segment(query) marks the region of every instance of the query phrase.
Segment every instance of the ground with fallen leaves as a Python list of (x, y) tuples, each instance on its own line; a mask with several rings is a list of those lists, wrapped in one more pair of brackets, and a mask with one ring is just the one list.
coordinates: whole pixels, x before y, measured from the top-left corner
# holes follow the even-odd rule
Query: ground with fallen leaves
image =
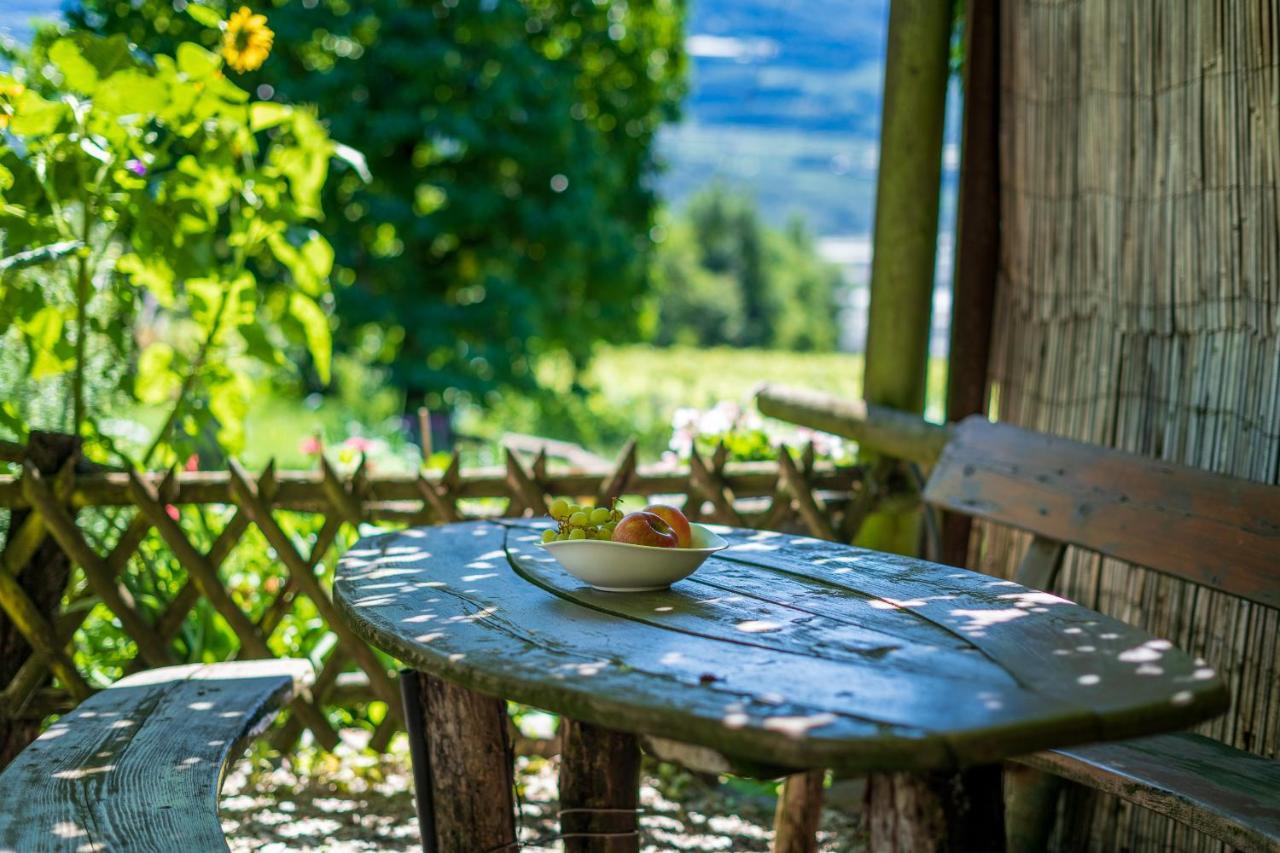
[[(237, 764), (224, 785), (221, 813), (232, 851), (420, 851), (412, 793), (412, 780), (404, 739), (398, 738), (387, 755), (374, 755), (348, 740), (333, 754), (306, 751), (284, 760), (259, 749)], [(767, 784), (704, 777), (645, 760), (641, 792), (641, 851), (768, 851), (775, 800)], [(526, 851), (557, 851), (557, 760), (523, 756), (517, 760), (517, 781), (521, 804), (521, 840)], [(819, 848), (826, 853), (851, 853), (865, 849), (856, 783), (839, 783), (829, 793), (830, 806), (824, 812)]]

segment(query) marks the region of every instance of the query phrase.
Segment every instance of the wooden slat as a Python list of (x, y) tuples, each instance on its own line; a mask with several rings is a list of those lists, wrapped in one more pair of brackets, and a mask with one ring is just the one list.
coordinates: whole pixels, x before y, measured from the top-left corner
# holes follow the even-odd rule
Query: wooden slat
[(131, 593), (119, 582), (104, 558), (97, 554), (88, 544), (70, 516), (57, 500), (52, 489), (35, 468), (28, 464), (24, 471), (24, 482), (27, 495), (42, 517), (49, 532), (68, 556), (80, 566), (94, 591), (121, 622), (126, 631), (137, 644), (140, 655), (152, 666), (163, 666), (173, 662), (174, 658), (165, 641), (155, 631), (150, 623), (138, 612)]
[[(273, 654), (253, 623), (236, 604), (218, 576), (217, 567), (194, 547), (178, 525), (166, 512), (151, 484), (134, 472), (130, 472), (130, 481), (134, 500), (190, 574), (200, 592), (227, 623), (239, 640), (242, 654), (254, 658), (272, 658)], [(321, 745), (332, 750), (337, 744), (337, 736), (321, 711), (307, 700), (300, 698), (291, 703), (292, 712), (299, 715), (316, 736)]]
[(1280, 852), (1280, 762), (1247, 753), (1200, 735), (1181, 733), (1051, 751), (1019, 759), (1022, 763), (1116, 795), (1219, 839), (1236, 849)]
[[(370, 476), (367, 487), (378, 503), (417, 502), (423, 498), (418, 485), (419, 476), (432, 485), (449, 485), (452, 499), (507, 497), (509, 493), (505, 466), (463, 470), (451, 465), (450, 471)], [(129, 473), (76, 473), (70, 497), (74, 506), (127, 506), (133, 504)], [(318, 471), (280, 471), (279, 488), (272, 502), (278, 509), (310, 512), (321, 511), (327, 504), (321, 485), (324, 476)], [(168, 502), (179, 504), (232, 504), (231, 474), (227, 471), (178, 472), (178, 490)], [(666, 463), (639, 465), (628, 480), (627, 493), (649, 496), (682, 493), (687, 489), (689, 471)], [(736, 462), (726, 464), (722, 476), (737, 497), (755, 497), (771, 495), (777, 483), (776, 465), (771, 462)], [(613, 472), (610, 467), (588, 472), (549, 471), (544, 487), (548, 493), (560, 495), (592, 495)], [(813, 479), (814, 487), (835, 492), (847, 491), (857, 475), (855, 468), (824, 463), (817, 465)], [(0, 474), (0, 506), (21, 509), (30, 505), (22, 493), (20, 478)], [(154, 487), (164, 474), (142, 474), (143, 479)]]
[(27, 851), (131, 850), (214, 850), (226, 847), (217, 812), (217, 799), (225, 765), (271, 720), (277, 710), (309, 682), (312, 668), (305, 660), (272, 660), (163, 668), (128, 677), (96, 695), (54, 724), (0, 775), (0, 800), (10, 805), (0, 811), (0, 848)]
[(1112, 739), (1148, 733), (1146, 715), (1154, 712), (1173, 717), (1186, 713), (1186, 725), (1225, 711), (1229, 698), (1221, 679), (1212, 668), (1176, 650), (1171, 644), (1113, 618), (1094, 613), (1056, 596), (971, 572), (907, 558), (807, 539), (793, 539), (786, 549), (776, 547), (762, 534), (744, 534), (720, 557), (753, 565), (766, 566), (881, 598), (881, 607), (900, 608), (956, 633), (1004, 667), (1017, 681), (1061, 702), (1085, 702), (1092, 710), (1097, 724), (1096, 737)]
[(230, 463), (233, 476), (233, 493), (237, 503), (259, 528), (296, 581), (300, 591), (308, 597), (358, 665), (369, 675), (370, 683), (394, 713), (398, 713), (399, 692), (384, 666), (368, 645), (361, 643), (340, 618), (328, 594), (321, 586), (310, 564), (300, 556), (289, 538), (274, 519), (269, 508), (262, 500), (251, 477), (232, 459)]
[(930, 503), (1080, 546), (1271, 606), (1280, 607), (1280, 487), (1249, 482), (1068, 440), (974, 417), (957, 426), (928, 484), (925, 496)]

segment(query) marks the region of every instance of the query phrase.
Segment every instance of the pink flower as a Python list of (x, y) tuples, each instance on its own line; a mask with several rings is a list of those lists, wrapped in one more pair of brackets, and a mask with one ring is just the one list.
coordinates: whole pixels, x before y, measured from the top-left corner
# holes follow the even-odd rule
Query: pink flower
[(184, 471), (191, 472), (199, 470), (199, 459), (198, 455), (193, 453), (187, 459), (184, 465)]
[(148, 170), (146, 166), (141, 160), (135, 159), (129, 159), (125, 165), (127, 170), (136, 176), (141, 177), (145, 176)]
[(366, 453), (373, 448), (373, 442), (370, 440), (361, 436), (351, 436), (344, 441), (343, 446), (358, 453)]
[(306, 437), (299, 442), (298, 448), (299, 452), (310, 456), (319, 455), (323, 450), (323, 443), (318, 435), (312, 435)]
[(178, 509), (175, 505), (169, 504), (165, 506), (166, 514), (175, 521), (180, 520), (180, 513)]

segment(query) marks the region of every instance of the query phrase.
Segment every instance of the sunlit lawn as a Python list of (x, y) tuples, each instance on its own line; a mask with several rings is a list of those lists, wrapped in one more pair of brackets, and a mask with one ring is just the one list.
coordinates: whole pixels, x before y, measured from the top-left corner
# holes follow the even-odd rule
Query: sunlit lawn
[[(760, 350), (661, 348), (638, 346), (602, 347), (582, 380), (585, 393), (571, 391), (572, 377), (566, 365), (545, 363), (539, 379), (551, 392), (542, 399), (507, 394), (488, 412), (476, 408), (460, 411), (457, 421), (461, 433), (492, 440), (505, 432), (532, 433), (577, 443), (606, 456), (613, 455), (631, 434), (639, 437), (643, 454), (650, 459), (666, 448), (673, 413), (680, 407), (707, 408), (726, 399), (749, 407), (755, 388), (762, 382), (783, 383), (818, 389), (849, 398), (861, 393), (862, 356), (844, 353), (798, 353)], [(372, 385), (369, 375), (350, 370), (336, 396), (313, 399), (312, 405), (263, 394), (246, 419), (244, 459), (251, 465), (262, 465), (273, 456), (281, 467), (307, 467), (313, 462), (299, 447), (304, 438), (319, 433), (331, 446), (354, 434), (386, 440), (393, 455), (414, 456), (401, 432), (400, 403), (395, 392)], [(929, 390), (931, 416), (938, 416), (945, 382), (945, 361), (933, 358), (930, 365)]]

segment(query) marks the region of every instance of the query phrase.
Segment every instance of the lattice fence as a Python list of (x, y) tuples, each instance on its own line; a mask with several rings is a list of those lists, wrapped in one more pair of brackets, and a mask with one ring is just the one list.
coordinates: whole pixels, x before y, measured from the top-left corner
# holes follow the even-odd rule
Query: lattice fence
[[(236, 639), (219, 657), (263, 658), (281, 653), (286, 615), (304, 612), (313, 641), (306, 648), (319, 671), (311, 696), (294, 702), (289, 720), (275, 735), (277, 747), (291, 748), (305, 727), (328, 749), (339, 741), (329, 711), (375, 699), (387, 705), (370, 743), (383, 749), (401, 720), (392, 663), (355, 636), (339, 618), (329, 595), (328, 576), (336, 552), (370, 527), (442, 523), (477, 517), (542, 515), (552, 494), (606, 502), (618, 496), (682, 496), (691, 519), (805, 533), (821, 538), (851, 540), (883, 492), (862, 469), (816, 462), (811, 445), (796, 456), (784, 449), (778, 462), (731, 463), (723, 446), (707, 459), (695, 454), (687, 467), (639, 466), (633, 441), (614, 464), (593, 470), (556, 468), (543, 453), (529, 459), (507, 450), (503, 467), (463, 470), (456, 454), (444, 472), (374, 476), (363, 464), (345, 476), (323, 461), (314, 471), (276, 471), (273, 464), (255, 476), (233, 461), (225, 471), (143, 473), (87, 469), (73, 457), (44, 474), (21, 446), (7, 445), (0, 454), (22, 471), (0, 478), (0, 508), (9, 510), (8, 530), (0, 560), (0, 602), (23, 656), (0, 693), (0, 720), (34, 722), (75, 705), (101, 684), (77, 646), (78, 631), (92, 612), (108, 620), (130, 646), (124, 671), (184, 662), (193, 654), (178, 636), (213, 611)], [(281, 575), (246, 594), (231, 565), (238, 550), (267, 546)], [(35, 590), (51, 559), (71, 563), (60, 605), (53, 612), (39, 606)], [(137, 592), (158, 548), (179, 569), (167, 595)]]

